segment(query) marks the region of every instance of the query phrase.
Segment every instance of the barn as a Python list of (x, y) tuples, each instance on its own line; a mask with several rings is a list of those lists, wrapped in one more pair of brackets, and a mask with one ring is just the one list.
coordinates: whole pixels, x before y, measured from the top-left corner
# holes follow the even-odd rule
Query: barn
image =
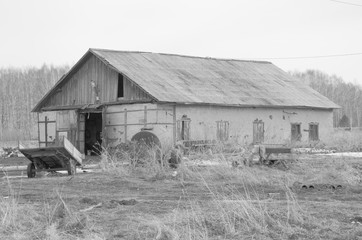
[(269, 62), (208, 58), (158, 53), (121, 51), (98, 49), (89, 49), (83, 56), (55, 85), (32, 110), (38, 114), (38, 134), (40, 147), (51, 145), (57, 138), (66, 137), (82, 153), (90, 152), (96, 143), (106, 146), (113, 146), (132, 140), (138, 134), (146, 134), (160, 141), (162, 146), (170, 146), (181, 140), (186, 143), (231, 142), (242, 144), (287, 144), (298, 141), (305, 142), (325, 140), (333, 130), (333, 110), (339, 106)]

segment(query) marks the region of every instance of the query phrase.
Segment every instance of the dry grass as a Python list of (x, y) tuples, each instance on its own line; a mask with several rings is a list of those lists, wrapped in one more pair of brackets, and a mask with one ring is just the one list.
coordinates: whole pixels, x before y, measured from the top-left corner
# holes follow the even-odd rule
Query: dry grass
[(74, 239), (80, 237), (86, 239), (101, 239), (97, 235), (91, 234), (91, 229), (88, 225), (87, 216), (76, 211), (66, 204), (58, 188), (51, 194), (55, 195), (53, 202), (46, 201), (39, 203), (35, 203), (23, 202), (20, 197), (23, 190), (21, 189), (14, 190), (9, 179), (7, 179), (9, 195), (0, 197), (0, 217), (1, 221), (0, 234), (1, 239), (12, 239), (17, 240), (24, 239), (49, 239), (53, 240), (62, 239)]
[[(118, 149), (105, 152), (101, 162), (103, 173), (76, 176), (72, 178), (64, 177), (43, 178), (28, 180), (9, 180), (3, 183), (0, 197), (0, 239), (202, 239), (357, 239), (362, 237), (362, 226), (349, 223), (348, 218), (357, 215), (362, 207), (360, 201), (362, 194), (360, 189), (362, 173), (360, 162), (347, 159), (329, 159), (315, 156), (308, 159), (301, 158), (290, 164), (290, 168), (282, 170), (263, 166), (242, 167), (236, 168), (231, 167), (231, 161), (243, 157), (240, 149), (220, 147), (194, 153), (182, 162), (176, 171), (168, 167), (166, 163), (168, 153), (158, 154), (158, 149), (147, 148), (146, 156)], [(304, 191), (294, 188), (294, 182), (309, 183), (338, 183), (344, 186), (342, 191), (322, 190)], [(114, 204), (114, 200), (137, 199), (137, 205), (127, 206)], [(216, 165), (198, 166), (194, 163), (211, 160)], [(97, 204), (101, 207), (91, 208)], [(28, 197), (33, 192), (38, 193)]]
[(131, 175), (156, 179), (165, 178), (166, 170), (168, 169), (167, 158), (168, 155), (161, 149), (157, 146), (149, 146), (145, 144), (138, 144), (133, 142), (129, 142), (129, 143), (121, 145), (115, 148), (109, 149), (103, 149), (100, 166), (102, 170), (109, 173), (113, 173), (124, 177), (131, 176)]
[(361, 151), (362, 149), (362, 131), (359, 129), (345, 130), (341, 129), (337, 129), (328, 137), (328, 141), (326, 141), (323, 145), (326, 147), (335, 149), (339, 151), (345, 152), (346, 151)]

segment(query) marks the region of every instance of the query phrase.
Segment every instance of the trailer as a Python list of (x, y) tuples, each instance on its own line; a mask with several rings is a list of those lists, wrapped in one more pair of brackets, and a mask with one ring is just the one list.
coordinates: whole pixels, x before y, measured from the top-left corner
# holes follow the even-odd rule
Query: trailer
[(76, 172), (76, 167), (81, 166), (84, 158), (84, 155), (79, 152), (72, 144), (67, 138), (61, 138), (58, 142), (51, 146), (36, 148), (30, 148), (18, 149), (25, 157), (31, 161), (27, 167), (27, 174), (28, 178), (34, 178), (37, 172), (52, 172), (65, 170), (68, 171), (68, 175), (74, 175)]

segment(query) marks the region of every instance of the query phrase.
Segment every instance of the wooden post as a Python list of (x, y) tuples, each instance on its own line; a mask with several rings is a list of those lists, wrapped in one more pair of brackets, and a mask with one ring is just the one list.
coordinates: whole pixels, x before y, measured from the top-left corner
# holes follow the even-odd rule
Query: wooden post
[(176, 105), (174, 105), (173, 108), (173, 143), (175, 146), (176, 142)]
[(107, 143), (108, 138), (107, 134), (106, 119), (107, 110), (107, 106), (104, 106), (102, 110), (102, 146), (103, 148), (107, 148), (108, 142)]
[(48, 140), (47, 137), (48, 139), (47, 127), (48, 123), (48, 119), (46, 115), (45, 118), (44, 122), (45, 126), (45, 145), (47, 148), (48, 144)]
[(124, 109), (124, 129), (125, 143), (127, 142), (127, 109)]
[(40, 149), (40, 140), (41, 142), (40, 137), (40, 125), (39, 120), (40, 122), (39, 116), (39, 112), (37, 113), (38, 127), (38, 144)]
[[(79, 151), (80, 149), (80, 113), (77, 109), (76, 111), (77, 117), (77, 124), (76, 139), (76, 147)], [(56, 139), (58, 139), (58, 136), (56, 136)], [(56, 135), (58, 135), (58, 130), (57, 133)]]
[(144, 106), (144, 128), (147, 128), (147, 106)]

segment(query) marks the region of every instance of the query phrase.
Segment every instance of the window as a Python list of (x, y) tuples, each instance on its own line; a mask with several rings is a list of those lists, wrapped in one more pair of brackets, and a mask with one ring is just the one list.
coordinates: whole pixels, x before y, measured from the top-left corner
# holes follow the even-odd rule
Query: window
[(291, 126), (291, 139), (294, 143), (296, 141), (300, 141), (302, 136), (301, 133), (301, 124), (299, 123), (292, 123)]
[(253, 142), (254, 144), (263, 143), (264, 141), (264, 122), (261, 120), (256, 119), (253, 123)]
[(191, 120), (185, 115), (183, 115), (181, 119), (177, 121), (177, 126), (178, 140), (190, 140), (190, 124)]
[(309, 126), (309, 140), (312, 141), (318, 141), (319, 139), (319, 128), (318, 130), (319, 126), (318, 123), (310, 123)]
[(124, 85), (123, 76), (122, 74), (118, 74), (118, 87), (117, 98), (123, 98), (124, 96)]
[(229, 137), (229, 122), (227, 121), (217, 121), (217, 140), (220, 141), (227, 141)]

